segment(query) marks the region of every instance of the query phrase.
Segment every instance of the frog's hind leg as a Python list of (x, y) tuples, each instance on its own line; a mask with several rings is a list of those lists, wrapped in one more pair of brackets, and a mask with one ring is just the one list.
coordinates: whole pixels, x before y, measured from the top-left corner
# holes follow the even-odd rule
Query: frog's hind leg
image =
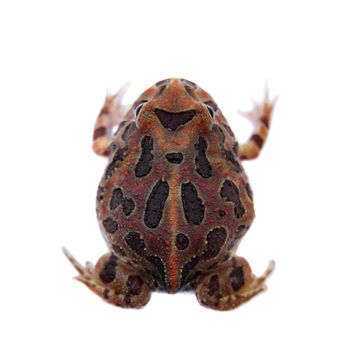
[(245, 116), (253, 125), (253, 131), (248, 141), (241, 145), (240, 144), (239, 153), (240, 159), (245, 160), (254, 159), (258, 157), (265, 142), (267, 138), (269, 131), (273, 111), (277, 98), (270, 100), (268, 94), (267, 88), (266, 87), (264, 99), (262, 103), (253, 102), (254, 104), (252, 111), (248, 112), (241, 112), (241, 115)]
[(243, 257), (234, 257), (224, 265), (215, 270), (209, 272), (200, 277), (196, 284), (196, 295), (199, 302), (204, 306), (221, 311), (230, 310), (235, 308), (246, 302), (258, 294), (266, 289), (265, 282), (274, 269), (274, 262), (271, 262), (264, 274), (260, 277), (254, 276), (248, 263)]
[(84, 284), (91, 290), (107, 302), (125, 308), (140, 308), (147, 304), (151, 295), (151, 289), (146, 281), (147, 276), (143, 276), (130, 266), (120, 261), (114, 254), (110, 253), (103, 255), (97, 262), (95, 268), (89, 261), (84, 268), (65, 248), (62, 249), (64, 253), (79, 273), (76, 279)]
[(122, 105), (122, 99), (125, 92), (128, 86), (127, 82), (116, 94), (112, 95), (107, 93), (103, 106), (99, 114), (95, 123), (93, 138), (93, 149), (95, 153), (101, 156), (109, 156), (109, 148), (113, 134), (113, 129), (122, 122), (125, 118), (125, 114), (129, 106)]

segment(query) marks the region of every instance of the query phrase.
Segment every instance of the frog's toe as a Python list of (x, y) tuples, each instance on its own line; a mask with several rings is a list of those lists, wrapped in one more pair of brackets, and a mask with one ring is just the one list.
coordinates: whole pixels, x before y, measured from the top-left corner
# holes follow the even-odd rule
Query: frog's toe
[(94, 268), (91, 263), (87, 263), (85, 267), (78, 263), (68, 251), (64, 248), (64, 253), (79, 273), (76, 279), (84, 284), (91, 290), (105, 301), (114, 305), (126, 308), (140, 308), (147, 304), (150, 299), (151, 293), (151, 289), (146, 281), (147, 277), (142, 275), (130, 266), (123, 263), (112, 253), (104, 254), (98, 261)]
[(265, 282), (274, 269), (274, 262), (271, 262), (264, 274), (258, 278), (254, 276), (248, 263), (244, 258), (238, 257), (234, 257), (221, 267), (204, 275), (198, 282), (196, 290), (196, 295), (199, 303), (206, 307), (222, 311), (234, 309), (252, 298), (266, 289)]

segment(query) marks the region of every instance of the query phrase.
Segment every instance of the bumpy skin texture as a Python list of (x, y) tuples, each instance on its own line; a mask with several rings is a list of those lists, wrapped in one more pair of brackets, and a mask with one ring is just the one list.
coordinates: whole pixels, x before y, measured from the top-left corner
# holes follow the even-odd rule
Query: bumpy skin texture
[(100, 154), (109, 155), (109, 161), (98, 188), (97, 199), (97, 214), (100, 227), (111, 253), (101, 258), (94, 270), (90, 265), (84, 269), (67, 253), (69, 258), (81, 274), (77, 278), (107, 301), (123, 307), (140, 307), (148, 302), (151, 291), (155, 289), (173, 293), (183, 290), (195, 290), (199, 303), (215, 309), (226, 310), (236, 307), (264, 289), (264, 282), (271, 271), (272, 265), (259, 280), (252, 274), (249, 265), (243, 258), (235, 257), (236, 248), (255, 218), (251, 187), (240, 160), (257, 157), (266, 138), (273, 105), (267, 98), (260, 110), (254, 112), (255, 132), (247, 143), (240, 147), (225, 118), (210, 95), (192, 82), (182, 79), (169, 79), (159, 82), (144, 92), (127, 112), (110, 142), (108, 136), (111, 126), (111, 113), (107, 99), (96, 125), (94, 137), (94, 150)]

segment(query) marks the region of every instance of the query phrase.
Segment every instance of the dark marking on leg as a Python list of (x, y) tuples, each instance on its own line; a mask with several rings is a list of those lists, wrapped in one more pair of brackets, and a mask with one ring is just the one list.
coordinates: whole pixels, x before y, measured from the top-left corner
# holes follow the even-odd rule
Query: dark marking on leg
[(181, 279), (180, 286), (182, 287), (190, 281), (189, 276), (190, 273), (200, 261), (200, 258), (196, 256), (194, 256), (189, 261), (185, 263), (182, 269), (181, 275)]
[(268, 115), (263, 115), (260, 119), (261, 122), (265, 125), (268, 130), (270, 126), (270, 119)]
[(257, 134), (253, 134), (250, 138), (250, 140), (254, 142), (257, 146), (257, 147), (261, 149), (264, 143), (264, 141), (261, 137), (261, 136)]
[(208, 148), (207, 143), (204, 137), (200, 136), (197, 144), (195, 144), (196, 154), (195, 160), (196, 168), (197, 173), (204, 178), (208, 178), (212, 176), (212, 168), (207, 158), (206, 154), (207, 146)]
[(231, 280), (231, 285), (233, 290), (236, 291), (240, 289), (244, 284), (244, 275), (243, 268), (240, 266), (234, 266), (229, 276)]
[(107, 217), (102, 223), (106, 231), (107, 232), (112, 234), (116, 232), (118, 229), (118, 223), (113, 219), (109, 217)]
[(163, 126), (164, 127), (173, 131), (174, 131), (179, 127), (185, 124), (191, 120), (192, 120), (195, 115), (196, 115), (196, 111), (195, 110), (191, 110), (182, 112), (170, 112), (160, 109), (155, 109), (155, 111), (154, 111), (160, 122)]
[(128, 232), (128, 233), (125, 237), (125, 241), (128, 246), (139, 255), (144, 257), (146, 248), (144, 240), (143, 240), (138, 232)]
[(130, 304), (131, 302), (131, 298), (140, 294), (141, 294), (142, 290), (143, 283), (142, 279), (138, 276), (133, 276), (133, 275), (128, 277), (126, 284), (127, 289), (127, 293), (125, 295), (124, 300), (126, 304)]
[(166, 156), (167, 161), (174, 164), (180, 164), (183, 160), (183, 154), (179, 152), (175, 153), (167, 153)]
[(105, 127), (100, 127), (96, 129), (95, 128), (93, 136), (93, 140), (95, 140), (100, 137), (103, 136), (105, 136), (107, 133), (107, 128)]
[(201, 199), (199, 198), (198, 193), (195, 186), (190, 182), (181, 185), (181, 197), (183, 205), (183, 209), (186, 219), (189, 224), (195, 225), (199, 225), (202, 221), (204, 217), (205, 208), (203, 204)]
[(109, 295), (110, 293), (109, 289), (105, 288), (103, 291), (103, 296), (105, 299), (109, 299)]
[(124, 160), (125, 157), (128, 150), (128, 147), (124, 147), (124, 148), (117, 149), (114, 155), (105, 172), (105, 178), (107, 178), (113, 174), (116, 168), (120, 166), (120, 162)]
[(220, 253), (221, 249), (224, 244), (226, 240), (227, 234), (224, 228), (223, 227), (219, 227), (212, 230), (208, 233), (207, 238), (207, 243), (203, 252), (202, 257), (205, 260), (207, 260), (215, 257)]
[(135, 175), (138, 177), (143, 177), (147, 175), (151, 170), (152, 169), (151, 165), (151, 161), (152, 161), (154, 156), (153, 156), (152, 152), (153, 148), (153, 139), (149, 136), (148, 135), (142, 138), (141, 144), (142, 152), (140, 157), (136, 165), (135, 170)]
[(176, 235), (176, 240), (175, 244), (178, 250), (184, 250), (188, 247), (189, 243), (189, 238), (184, 234), (180, 233)]
[(109, 259), (105, 264), (102, 270), (99, 275), (99, 277), (103, 283), (110, 283), (115, 279), (116, 275), (116, 268), (117, 260), (116, 256), (112, 255), (111, 255)]
[(209, 296), (212, 296), (219, 291), (220, 286), (219, 282), (219, 278), (218, 275), (213, 275), (210, 279), (208, 284), (207, 287), (207, 291)]
[(127, 141), (127, 140), (130, 136), (136, 129), (136, 123), (134, 122), (129, 122), (131, 123), (126, 126), (124, 131), (121, 137), (123, 141)]
[(159, 180), (153, 188), (147, 200), (145, 212), (144, 217), (144, 222), (148, 228), (155, 228), (158, 226), (163, 215), (163, 209), (167, 198), (169, 193), (169, 184), (165, 181)]
[(143, 281), (142, 280), (139, 276), (129, 276), (127, 281), (126, 284), (129, 293), (134, 296), (140, 294), (142, 290)]
[(244, 207), (240, 199), (240, 195), (238, 187), (231, 181), (229, 180), (225, 180), (221, 189), (220, 192), (221, 197), (226, 201), (235, 203), (234, 204), (234, 213), (236, 218), (240, 218), (244, 215), (245, 211)]
[(159, 284), (166, 290), (165, 271), (164, 265), (161, 259), (157, 256), (151, 255), (153, 256), (147, 256), (146, 259), (155, 266), (156, 269), (152, 274)]

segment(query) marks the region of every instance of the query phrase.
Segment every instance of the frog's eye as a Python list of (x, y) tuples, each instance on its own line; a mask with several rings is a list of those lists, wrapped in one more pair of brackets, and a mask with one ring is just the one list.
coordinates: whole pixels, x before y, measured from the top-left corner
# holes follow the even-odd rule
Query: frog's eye
[(213, 108), (211, 106), (207, 105), (206, 106), (208, 111), (212, 118), (214, 118), (215, 112)]
[(208, 110), (208, 111), (212, 118), (213, 118), (215, 114), (218, 109), (218, 108), (217, 104), (213, 101), (211, 100), (207, 100), (209, 101), (205, 101), (204, 103), (206, 106)]
[(139, 114), (143, 106), (149, 101), (146, 100), (142, 100), (144, 101), (140, 101), (136, 107), (135, 110), (135, 116), (137, 117)]

